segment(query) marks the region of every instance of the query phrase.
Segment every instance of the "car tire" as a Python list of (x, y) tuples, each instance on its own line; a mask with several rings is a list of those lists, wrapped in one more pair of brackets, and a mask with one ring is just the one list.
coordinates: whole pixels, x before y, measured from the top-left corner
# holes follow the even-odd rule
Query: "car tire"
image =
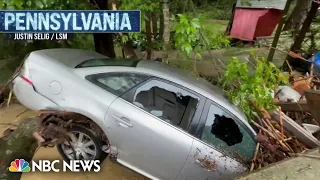
[[(73, 149), (80, 155), (76, 158), (79, 160), (100, 160), (100, 164), (101, 163), (105, 160), (108, 155), (108, 154), (102, 151), (102, 139), (93, 131), (92, 130), (80, 125), (74, 125), (68, 130), (70, 137), (69, 135), (69, 139), (70, 145), (66, 140), (66, 142), (57, 145), (57, 147), (58, 151), (65, 161), (75, 160), (74, 159), (74, 152), (71, 147), (70, 144), (72, 145), (73, 145)], [(90, 143), (90, 146), (86, 147), (79, 145), (79, 142), (85, 145)], [(86, 158), (84, 154), (82, 153), (88, 154)], [(82, 139), (80, 139), (80, 134), (82, 137)], [(86, 153), (86, 152), (90, 152), (91, 153)], [(71, 154), (67, 154), (71, 152)]]

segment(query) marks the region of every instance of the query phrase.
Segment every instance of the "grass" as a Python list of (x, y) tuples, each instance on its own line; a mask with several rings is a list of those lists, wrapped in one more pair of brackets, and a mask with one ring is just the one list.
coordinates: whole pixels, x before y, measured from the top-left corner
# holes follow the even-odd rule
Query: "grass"
[(206, 28), (207, 28), (213, 31), (214, 32), (219, 32), (224, 33), (225, 31), (229, 21), (225, 20), (217, 20), (210, 19), (206, 20), (204, 25), (205, 27)]

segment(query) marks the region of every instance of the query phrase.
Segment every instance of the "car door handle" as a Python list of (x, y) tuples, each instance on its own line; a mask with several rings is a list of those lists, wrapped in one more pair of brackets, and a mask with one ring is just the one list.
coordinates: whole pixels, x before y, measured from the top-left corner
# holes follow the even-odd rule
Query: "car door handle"
[(129, 119), (124, 117), (120, 117), (115, 115), (112, 116), (114, 117), (117, 124), (123, 127), (130, 127), (130, 128), (134, 126), (131, 124)]

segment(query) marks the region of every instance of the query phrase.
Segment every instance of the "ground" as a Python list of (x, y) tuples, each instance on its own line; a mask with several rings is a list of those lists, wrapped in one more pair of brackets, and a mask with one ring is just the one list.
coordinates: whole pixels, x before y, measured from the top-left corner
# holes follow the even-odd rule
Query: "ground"
[[(106, 160), (102, 165), (102, 170), (98, 173), (91, 172), (83, 173), (71, 173), (67, 172), (63, 173), (56, 173), (52, 172), (44, 173), (37, 172), (31, 173), (23, 173), (21, 180), (44, 180), (42, 179), (51, 180), (86, 180), (104, 179), (113, 180), (142, 180), (147, 179), (142, 176), (124, 167), (119, 164)], [(12, 123), (16, 125), (22, 120), (28, 117), (33, 117), (37, 115), (37, 113), (30, 110), (21, 105), (17, 104), (14, 104), (7, 108), (0, 108), (0, 134), (2, 134), (3, 130), (8, 126), (4, 124)], [(40, 148), (32, 159), (37, 160), (42, 160), (46, 159), (51, 160), (62, 160), (62, 158), (57, 151), (56, 148)]]
[(284, 161), (275, 164), (269, 167), (263, 168), (255, 172), (243, 177), (238, 179), (239, 180), (294, 180), (311, 180), (318, 179), (320, 175), (320, 171), (319, 150), (317, 149), (318, 150), (313, 150), (308, 154), (311, 154), (319, 157), (317, 158), (298, 157), (296, 158), (288, 159)]

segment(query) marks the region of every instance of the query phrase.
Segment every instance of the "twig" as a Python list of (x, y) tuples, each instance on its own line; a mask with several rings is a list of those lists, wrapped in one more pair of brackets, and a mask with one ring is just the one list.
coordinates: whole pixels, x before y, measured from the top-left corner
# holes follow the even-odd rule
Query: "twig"
[(293, 70), (291, 66), (288, 61), (287, 59), (286, 62), (290, 70), (290, 74)]
[(7, 102), (7, 107), (9, 107), (12, 97), (12, 90), (11, 88)]
[[(279, 117), (280, 119), (280, 123), (281, 133), (282, 139), (284, 137), (284, 133), (283, 124), (282, 113), (280, 113)], [(279, 112), (281, 112), (281, 107), (279, 107)]]
[(0, 125), (4, 125), (8, 126), (12, 125), (13, 126), (19, 126), (14, 124), (8, 123), (0, 123)]
[(277, 140), (277, 138), (268, 130), (261, 126), (255, 122), (253, 121), (252, 123), (257, 127), (267, 134), (274, 139)]
[(293, 152), (292, 148), (284, 141), (283, 142), (284, 138), (276, 132), (278, 131), (276, 130), (268, 119), (263, 119), (262, 117), (262, 120), (265, 124), (266, 122), (266, 125), (274, 135), (276, 141), (284, 148), (288, 150)]
[(316, 124), (315, 125), (319, 126), (319, 123), (313, 118), (312, 117), (312, 122)]
[(24, 113), (30, 110), (27, 108), (25, 108), (27, 109), (15, 116), (18, 117)]
[(254, 157), (251, 164), (250, 172), (252, 172), (254, 169), (254, 165), (259, 151), (260, 143), (257, 143), (255, 151)]
[(18, 76), (20, 71), (23, 66), (24, 63), (24, 59), (20, 64), (16, 71), (15, 72), (12, 76), (5, 84), (0, 91), (0, 95), (4, 92), (8, 85), (13, 81), (14, 81), (14, 79)]
[(290, 137), (283, 140), (285, 142), (292, 140), (292, 137)]

